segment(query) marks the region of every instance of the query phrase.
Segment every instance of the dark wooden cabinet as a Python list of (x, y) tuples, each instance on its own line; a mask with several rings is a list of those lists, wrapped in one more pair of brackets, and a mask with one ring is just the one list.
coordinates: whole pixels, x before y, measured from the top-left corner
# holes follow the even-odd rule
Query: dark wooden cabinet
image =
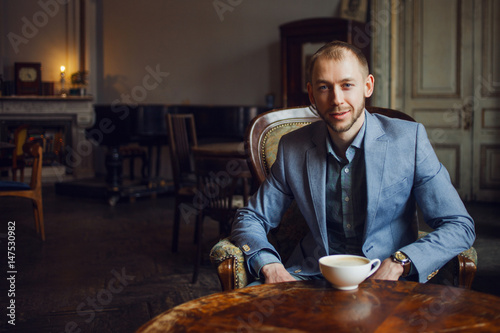
[(280, 26), (281, 40), (282, 84), (282, 103), (283, 107), (290, 107), (310, 104), (306, 88), (307, 80), (307, 67), (308, 61), (315, 51), (328, 42), (335, 40), (339, 40), (348, 42), (360, 48), (370, 63), (371, 31), (366, 24), (354, 21), (337, 18), (313, 18), (288, 23)]

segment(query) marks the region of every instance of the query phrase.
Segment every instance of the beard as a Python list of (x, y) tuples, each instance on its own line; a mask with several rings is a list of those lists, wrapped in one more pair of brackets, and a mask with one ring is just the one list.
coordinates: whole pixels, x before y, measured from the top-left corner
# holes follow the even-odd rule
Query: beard
[(333, 131), (337, 133), (341, 133), (349, 131), (359, 118), (364, 110), (364, 106), (360, 106), (358, 109), (352, 108), (353, 111), (351, 118), (346, 125), (342, 125), (335, 121), (328, 118), (328, 114), (333, 112), (340, 113), (349, 111), (351, 108), (333, 108), (332, 110), (328, 110), (328, 112), (318, 112), (329, 128)]

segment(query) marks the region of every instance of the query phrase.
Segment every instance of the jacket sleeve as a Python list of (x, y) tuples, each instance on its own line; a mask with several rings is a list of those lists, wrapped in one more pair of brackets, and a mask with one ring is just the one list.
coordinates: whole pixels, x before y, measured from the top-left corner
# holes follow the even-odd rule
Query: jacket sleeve
[[(280, 141), (276, 160), (272, 167), (270, 174), (255, 194), (251, 197), (247, 206), (237, 211), (231, 234), (231, 239), (233, 243), (241, 249), (247, 260), (262, 250), (268, 251), (275, 256), (281, 261), (280, 255), (268, 240), (267, 235), (270, 230), (276, 228), (279, 224), (283, 215), (293, 200), (293, 196), (287, 185), (283, 163), (283, 147)], [(258, 274), (251, 267), (249, 271), (254, 275)]]
[(419, 124), (417, 131), (416, 147), (415, 174), (413, 186), (413, 191), (416, 201), (422, 212), (425, 221), (434, 231), (413, 243), (400, 249), (411, 258), (414, 268), (419, 272), (419, 282), (425, 282), (433, 276), (432, 274), (461, 252), (471, 247), (475, 238), (474, 221), (468, 213), (461, 199), (452, 184), (447, 170), (439, 161), (429, 141), (423, 125)]

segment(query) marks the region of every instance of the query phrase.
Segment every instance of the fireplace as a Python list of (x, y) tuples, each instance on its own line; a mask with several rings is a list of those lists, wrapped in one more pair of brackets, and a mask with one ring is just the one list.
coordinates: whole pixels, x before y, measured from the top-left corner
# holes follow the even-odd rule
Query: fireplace
[[(2, 120), (0, 123), (0, 140), (4, 142), (14, 142), (14, 133), (17, 127), (26, 124), (28, 125), (28, 140), (39, 142), (43, 149), (43, 166), (68, 166), (66, 159), (66, 155), (65, 146), (72, 146), (72, 139), (71, 134), (72, 122), (70, 119), (48, 120), (27, 120)], [(70, 167), (67, 171), (71, 172)]]
[(8, 97), (0, 98), (0, 141), (8, 141), (12, 138), (14, 130), (23, 123), (28, 125), (28, 135), (31, 140), (36, 140), (40, 142), (44, 151), (44, 165), (42, 176), (46, 182), (50, 178), (55, 181), (61, 181), (64, 177), (79, 178), (93, 177), (94, 173), (92, 157), (92, 145), (85, 139), (85, 129), (93, 125), (94, 115), (91, 99), (87, 97), (69, 97), (65, 98), (55, 97)]

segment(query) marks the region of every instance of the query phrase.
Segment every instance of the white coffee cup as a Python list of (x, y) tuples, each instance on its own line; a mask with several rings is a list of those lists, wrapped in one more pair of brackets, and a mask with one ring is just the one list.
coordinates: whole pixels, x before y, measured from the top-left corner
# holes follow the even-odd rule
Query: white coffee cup
[(375, 272), (379, 267), (382, 262), (378, 259), (371, 260), (362, 256), (352, 255), (329, 255), (319, 259), (320, 270), (324, 277), (336, 288), (342, 290), (352, 290), (358, 288), (358, 285)]

